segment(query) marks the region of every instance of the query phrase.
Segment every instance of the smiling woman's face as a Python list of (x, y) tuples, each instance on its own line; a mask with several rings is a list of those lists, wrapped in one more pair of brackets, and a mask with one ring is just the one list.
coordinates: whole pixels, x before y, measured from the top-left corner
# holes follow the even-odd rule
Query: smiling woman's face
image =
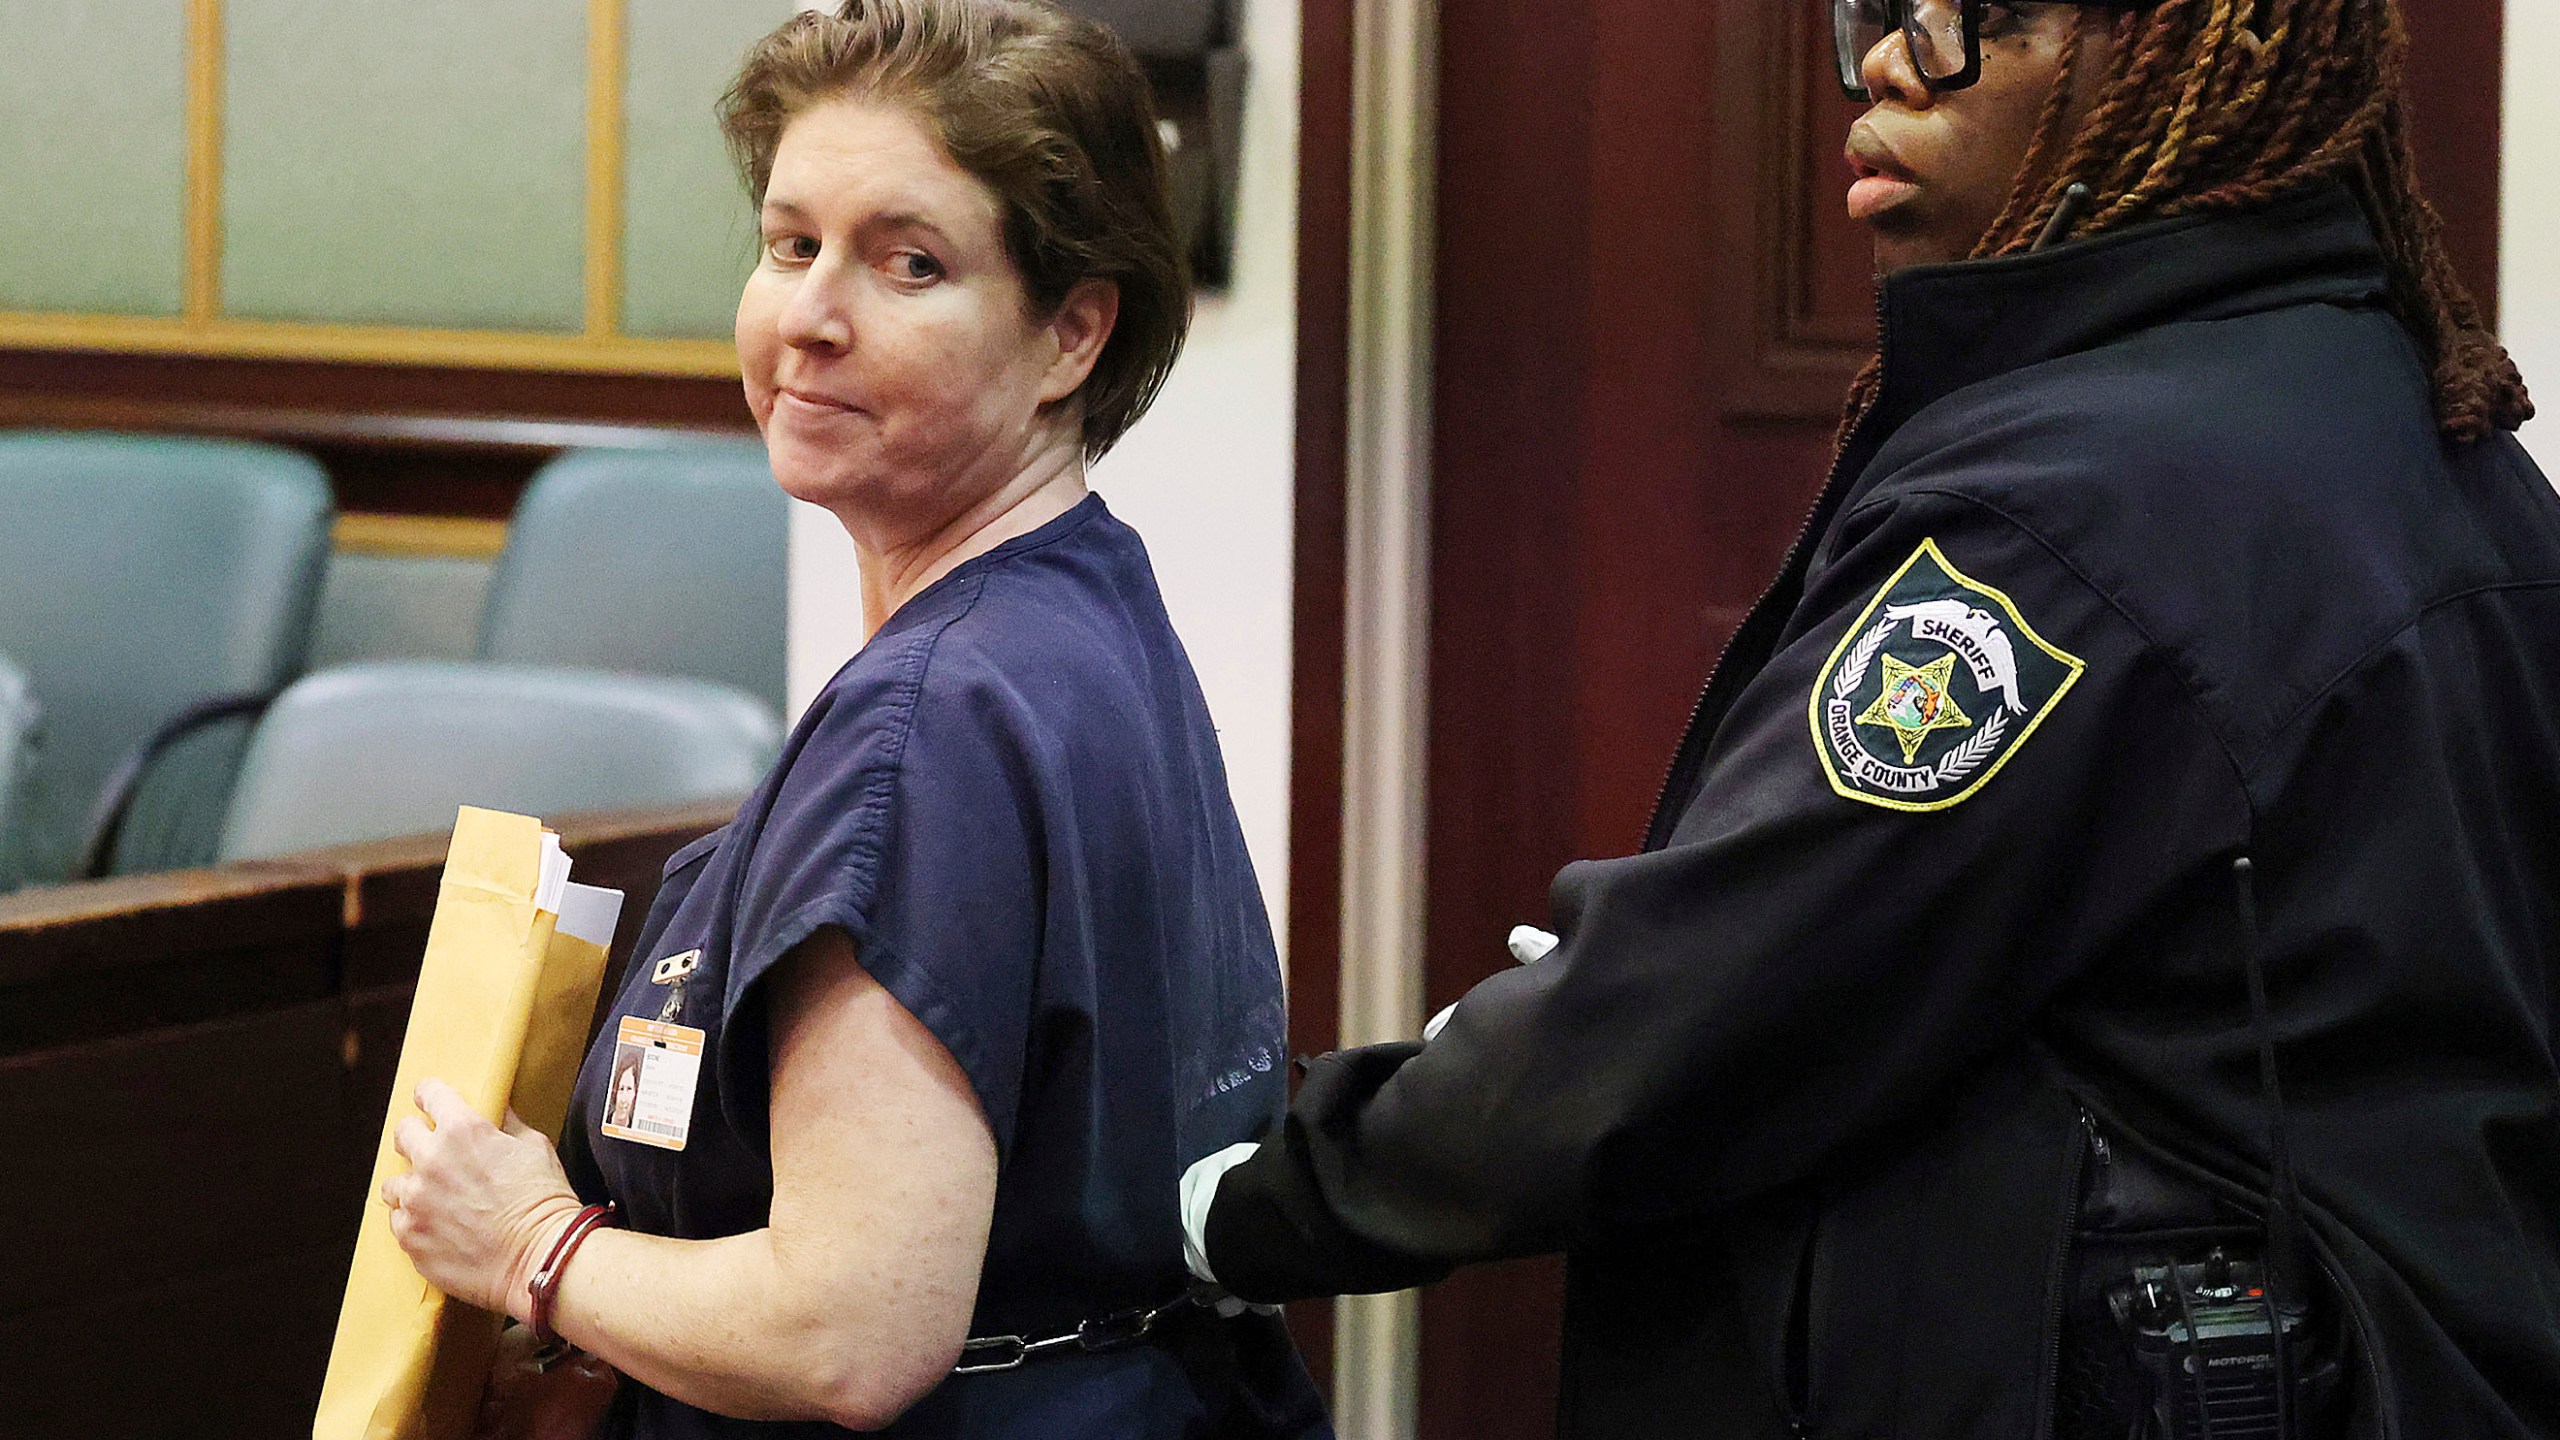
[(743, 292), (735, 331), (747, 396), (783, 489), (873, 531), (928, 532), (994, 492), (1081, 423), (1074, 406), (1051, 406), (1083, 379), (1083, 369), (1064, 365), (1054, 328), (1036, 315), (1003, 242), (996, 194), (950, 159), (924, 124), (902, 105), (850, 96), (819, 104), (793, 120), (780, 139), (760, 220), (763, 253)]
[[(1887, 35), (1866, 56), (1863, 74), (1875, 106), (1852, 127), (1846, 152), (1855, 179), (1847, 199), (1851, 218), (1871, 227), (1880, 275), (1915, 265), (1952, 262), (1969, 256), (2006, 205), (2061, 67), (2071, 29), (2086, 13), (2077, 4), (2004, 2), (1986, 6), (1981, 35), (1982, 75), (1973, 87), (1934, 95), (1919, 78), (1899, 31)], [(2095, 97), (2096, 77), (2104, 75), (2111, 36), (2102, 26), (2092, 25), (2083, 42), (2065, 134), (2073, 133)]]

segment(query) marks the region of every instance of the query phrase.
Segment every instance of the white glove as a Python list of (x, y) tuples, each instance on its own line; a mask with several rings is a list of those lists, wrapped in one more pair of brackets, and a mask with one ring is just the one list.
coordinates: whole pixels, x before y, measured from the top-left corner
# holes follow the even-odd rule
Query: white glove
[(1205, 1230), (1219, 1184), (1226, 1173), (1259, 1151), (1259, 1142), (1241, 1142), (1204, 1158), (1188, 1168), (1180, 1181), (1180, 1217), (1184, 1235), (1184, 1261), (1193, 1276), (1212, 1286), (1219, 1283), (1209, 1266), (1205, 1250)]
[[(1517, 963), (1526, 966), (1540, 961), (1558, 947), (1560, 940), (1554, 933), (1523, 924), (1514, 927), (1507, 940), (1508, 949)], [(1426, 1044), (1437, 1037), (1454, 1015), (1457, 1006), (1453, 1003), (1434, 1016), (1424, 1027), (1422, 1038)]]
[(1517, 962), (1523, 965), (1534, 964), (1550, 955), (1560, 944), (1560, 937), (1553, 933), (1526, 924), (1515, 926), (1507, 938), (1507, 947)]

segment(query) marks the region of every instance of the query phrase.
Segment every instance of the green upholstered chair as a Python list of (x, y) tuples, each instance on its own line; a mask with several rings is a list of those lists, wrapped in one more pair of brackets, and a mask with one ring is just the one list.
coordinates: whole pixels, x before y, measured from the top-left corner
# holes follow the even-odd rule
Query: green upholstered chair
[(759, 443), (703, 441), (655, 451), (586, 450), (562, 455), (537, 474), (519, 504), (491, 583), (478, 650), (479, 658), (500, 662), (690, 676), (726, 683), (763, 699), (778, 715), (784, 706), (788, 508)]
[(22, 671), (6, 655), (0, 655), (0, 894), (17, 886), (19, 836), (14, 823), (24, 776), (35, 751), (39, 709)]
[[(16, 659), (46, 710), (45, 744), (26, 777), (18, 853), (31, 883), (65, 879), (90, 868), (155, 869), (198, 863), (210, 858), (253, 706), (301, 668), (329, 545), (332, 510), (327, 479), (313, 461), (289, 451), (239, 442), (100, 434), (0, 433), (0, 645)], [(101, 796), (120, 775), (128, 799), (111, 853), (96, 844)], [(196, 726), (141, 759), (189, 711), (223, 717)]]
[(244, 762), (218, 853), (223, 860), (259, 858), (322, 846), (448, 829), (462, 804), (547, 816), (742, 797), (774, 761), (781, 739), (777, 721), (761, 700), (713, 681), (463, 662), (391, 661), (351, 665), (315, 673), (288, 688), (261, 720)]

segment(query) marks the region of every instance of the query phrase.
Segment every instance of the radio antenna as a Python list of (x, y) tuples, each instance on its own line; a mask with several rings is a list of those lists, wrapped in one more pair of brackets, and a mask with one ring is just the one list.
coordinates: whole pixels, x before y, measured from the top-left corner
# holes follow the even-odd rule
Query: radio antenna
[(2278, 1437), (2292, 1440), (2292, 1425), (2301, 1418), (2291, 1415), (2293, 1357), (2286, 1333), (2283, 1306), (2288, 1298), (2308, 1304), (2307, 1274), (2298, 1185), (2291, 1158), (2266, 985), (2259, 943), (2259, 923), (2253, 861), (2244, 854), (2231, 864), (2241, 928), (2242, 954), (2262, 1092), (2268, 1111), (2270, 1158), (2267, 1226), (2268, 1236), (2266, 1303), (2274, 1348)]
[(2084, 214), (2094, 198), (2094, 193), (2086, 183), (2074, 181), (2066, 190), (2053, 215), (2032, 247), (2032, 251), (2042, 251), (2060, 242)]

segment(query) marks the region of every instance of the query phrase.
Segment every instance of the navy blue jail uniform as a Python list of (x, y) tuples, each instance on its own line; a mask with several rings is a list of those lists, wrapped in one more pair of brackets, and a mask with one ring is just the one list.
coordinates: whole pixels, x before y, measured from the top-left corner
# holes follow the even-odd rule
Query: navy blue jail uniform
[[(1063, 517), (965, 563), (901, 607), (819, 695), (734, 823), (675, 856), (577, 1090), (563, 1156), (583, 1197), (615, 1200), (638, 1231), (700, 1240), (763, 1227), (771, 1198), (767, 971), (797, 944), (827, 925), (848, 934), (864, 967), (952, 1052), (991, 1125), (1001, 1167), (972, 1335), (1044, 1335), (1184, 1293), (1175, 1182), (1188, 1161), (1266, 1130), (1285, 1096), (1284, 1018), (1275, 949), (1204, 700), (1136, 535), (1090, 495)], [(1185, 1316), (1186, 1346), (1149, 1345), (948, 1380), (885, 1433), (901, 1437), (1329, 1436), (1307, 1377), (1276, 1318)], [(688, 1144), (679, 1154), (601, 1133), (619, 1016), (656, 1020), (669, 999), (654, 962), (698, 949), (674, 1022), (708, 1032)], [(742, 1423), (627, 1384), (613, 1433), (638, 1440), (841, 1435), (827, 1424)]]
[(1434, 1041), (1320, 1059), (1275, 1141), (1226, 1176), (1205, 1228), (1208, 1264), (1256, 1300), (1400, 1287), (1491, 1257), (1568, 1252), (1561, 1435), (2043, 1440), (2094, 1126), (2239, 1198), (2267, 1193), (2269, 1110), (2260, 1094), (2232, 861), (2254, 858), (2275, 1040), (2310, 1240), (2354, 1345), (2350, 1435), (2527, 1439), (2560, 1435), (2560, 1077), (2553, 1048), (2560, 913), (2560, 498), (2510, 435), (2454, 445), (2440, 434), (2426, 361), (2392, 308), (2387, 267), (2354, 195), (2327, 184), (2249, 212), (2154, 223), (2028, 256), (1904, 271), (1883, 282), (1883, 378), (1798, 547), (1709, 682), (1642, 854), (1567, 867), (1552, 887), (1557, 953), (1478, 985)]

